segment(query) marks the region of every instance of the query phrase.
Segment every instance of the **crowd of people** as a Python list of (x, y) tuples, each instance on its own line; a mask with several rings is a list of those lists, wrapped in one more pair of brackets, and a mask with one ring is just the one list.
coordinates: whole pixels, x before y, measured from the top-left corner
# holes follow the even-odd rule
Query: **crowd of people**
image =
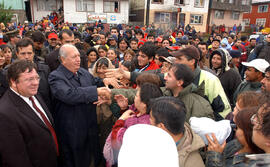
[(270, 150), (270, 34), (266, 35), (266, 40), (261, 42), (240, 33), (222, 31), (221, 33), (213, 32), (208, 39), (196, 32), (194, 27), (180, 27), (166, 31), (150, 26), (117, 25), (106, 31), (101, 21), (79, 27), (75, 24), (57, 23), (57, 15), (52, 14), (32, 26), (27, 23), (20, 27), (6, 27), (1, 40), (0, 53), (0, 166), (7, 167), (27, 166), (54, 167), (87, 167), (91, 166), (124, 167), (140, 166), (201, 167), (238, 167), (263, 165), (269, 166), (268, 154)]

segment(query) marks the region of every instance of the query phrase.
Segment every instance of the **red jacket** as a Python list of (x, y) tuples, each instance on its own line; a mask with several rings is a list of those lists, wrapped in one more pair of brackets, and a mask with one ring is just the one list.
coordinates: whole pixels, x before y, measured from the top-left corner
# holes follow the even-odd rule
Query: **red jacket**
[(156, 64), (154, 60), (152, 61), (151, 61), (149, 65), (144, 71), (155, 70), (160, 68), (159, 65)]

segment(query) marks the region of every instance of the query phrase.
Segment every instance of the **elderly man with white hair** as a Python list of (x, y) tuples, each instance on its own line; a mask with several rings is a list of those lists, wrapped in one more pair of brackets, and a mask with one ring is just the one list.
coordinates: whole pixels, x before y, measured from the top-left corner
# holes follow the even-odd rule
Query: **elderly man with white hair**
[(49, 75), (49, 83), (55, 103), (55, 112), (54, 114), (56, 126), (56, 132), (58, 137), (60, 148), (60, 156), (62, 156), (62, 162), (61, 166), (70, 167), (89, 167), (91, 162), (91, 157), (93, 157), (96, 167), (101, 159), (102, 155), (99, 146), (98, 140), (96, 108), (94, 102), (98, 101), (98, 97), (108, 93), (108, 89), (104, 87), (104, 82), (109, 82), (108, 79), (101, 80), (101, 79), (93, 77), (88, 71), (80, 67), (80, 54), (76, 47), (70, 44), (65, 44), (60, 48), (59, 57), (61, 63), (58, 68)]

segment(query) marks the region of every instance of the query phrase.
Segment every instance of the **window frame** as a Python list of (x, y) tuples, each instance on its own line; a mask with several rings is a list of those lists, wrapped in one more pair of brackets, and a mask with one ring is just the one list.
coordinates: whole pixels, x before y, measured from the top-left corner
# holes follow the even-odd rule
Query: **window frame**
[[(171, 16), (172, 16), (170, 12), (155, 12), (154, 21), (162, 24), (166, 24), (171, 22)], [(156, 20), (156, 14), (159, 14), (159, 20)], [(163, 21), (161, 21), (161, 15), (164, 15)], [(168, 22), (166, 22), (166, 18), (169, 18)], [(166, 17), (165, 19), (165, 15), (167, 15)]]
[[(232, 11), (231, 16), (232, 19), (235, 20), (239, 20), (240, 16), (240, 12), (236, 12)], [(238, 19), (235, 19), (234, 17), (235, 15), (233, 14), (238, 14)]]
[[(205, 4), (205, 0), (203, 0), (203, 1), (202, 5), (196, 5), (196, 0), (194, 0), (194, 7), (199, 8), (204, 8)], [(199, 1), (201, 0), (197, 0)], [(199, 3), (198, 2), (198, 4), (199, 4)]]
[[(121, 0), (103, 0), (103, 13), (117, 13), (121, 13), (121, 6), (120, 8), (121, 4)], [(105, 2), (118, 2), (118, 11), (116, 12), (117, 11), (111, 12), (109, 12), (105, 11)]]
[(82, 0), (84, 4), (84, 1), (92, 1), (93, 3), (93, 10), (85, 10), (87, 11), (81, 10), (83, 11), (78, 10), (77, 5), (77, 4), (79, 0), (76, 0), (75, 2), (76, 12), (95, 12), (95, 4), (96, 6), (95, 0)]
[[(216, 19), (224, 19), (225, 11), (221, 10), (215, 10), (214, 17)], [(222, 18), (216, 17), (216, 12), (222, 12), (223, 13)]]
[(164, 4), (164, 0), (159, 0), (162, 2), (154, 2), (154, 0), (151, 0), (151, 4)]
[[(263, 20), (264, 20), (264, 24), (263, 27), (265, 27), (266, 22), (266, 18), (256, 18), (256, 22), (255, 22), (257, 26), (258, 22), (257, 20)], [(259, 24), (260, 26), (262, 25), (260, 24)], [(261, 22), (263, 21), (259, 21)]]
[[(258, 11), (256, 12), (261, 13), (267, 13), (268, 11), (269, 5), (259, 5), (258, 7)], [(266, 11), (260, 11), (260, 7), (263, 6), (267, 6)]]
[(184, 2), (182, 4), (178, 2), (181, 1), (181, 0), (174, 0), (174, 4), (177, 5), (185, 5), (185, 0), (182, 0)]
[(45, 1), (47, 0), (38, 0), (36, 1), (37, 3), (37, 11), (56, 11), (58, 8), (57, 4), (57, 0), (54, 1), (52, 0), (53, 3), (55, 3), (55, 9), (50, 7), (48, 8), (50, 9), (46, 9), (46, 4), (48, 3), (44, 3), (45, 7), (45, 9), (44, 10), (40, 8), (40, 5), (39, 5), (41, 1), (47, 2)]
[[(201, 14), (190, 14), (190, 18), (189, 23), (193, 25), (202, 25), (203, 23), (203, 15)], [(193, 17), (198, 16), (202, 18), (200, 20), (202, 21), (199, 23), (191, 23), (191, 19), (193, 15)], [(195, 21), (195, 18), (194, 19)]]
[[(248, 18), (244, 19), (243, 18), (243, 22), (246, 23), (243, 25), (247, 26), (250, 26), (250, 19)], [(249, 24), (246, 24), (247, 23)]]

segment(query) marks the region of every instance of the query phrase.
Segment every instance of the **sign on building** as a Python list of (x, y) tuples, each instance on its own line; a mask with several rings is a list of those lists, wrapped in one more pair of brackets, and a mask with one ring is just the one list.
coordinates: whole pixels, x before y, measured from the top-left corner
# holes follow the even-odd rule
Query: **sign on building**
[(107, 15), (105, 14), (100, 14), (92, 13), (88, 13), (87, 20), (89, 23), (95, 23), (97, 21), (101, 20), (102, 23), (107, 23)]

